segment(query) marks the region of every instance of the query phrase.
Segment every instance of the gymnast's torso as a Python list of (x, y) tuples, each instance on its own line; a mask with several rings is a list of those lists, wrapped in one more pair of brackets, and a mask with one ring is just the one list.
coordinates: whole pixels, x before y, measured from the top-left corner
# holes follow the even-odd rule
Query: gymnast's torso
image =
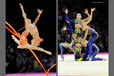
[(39, 38), (38, 29), (36, 26), (37, 25), (31, 24), (30, 27), (30, 34), (31, 34), (33, 38), (33, 42), (36, 46), (37, 45), (38, 39)]

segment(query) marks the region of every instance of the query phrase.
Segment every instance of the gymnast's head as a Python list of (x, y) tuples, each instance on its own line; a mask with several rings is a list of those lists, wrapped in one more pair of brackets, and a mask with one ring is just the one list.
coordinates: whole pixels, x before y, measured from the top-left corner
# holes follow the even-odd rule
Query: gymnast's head
[(31, 24), (31, 20), (29, 19), (27, 19), (28, 24)]
[(82, 17), (80, 13), (77, 13), (76, 17), (77, 19), (81, 19)]

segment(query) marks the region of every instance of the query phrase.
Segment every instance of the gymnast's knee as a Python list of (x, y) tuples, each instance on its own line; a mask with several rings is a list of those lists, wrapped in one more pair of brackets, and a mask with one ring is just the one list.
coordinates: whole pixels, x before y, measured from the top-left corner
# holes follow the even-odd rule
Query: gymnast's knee
[(97, 46), (96, 50), (97, 54), (99, 52), (99, 48)]
[(63, 43), (59, 43), (59, 47), (63, 46)]

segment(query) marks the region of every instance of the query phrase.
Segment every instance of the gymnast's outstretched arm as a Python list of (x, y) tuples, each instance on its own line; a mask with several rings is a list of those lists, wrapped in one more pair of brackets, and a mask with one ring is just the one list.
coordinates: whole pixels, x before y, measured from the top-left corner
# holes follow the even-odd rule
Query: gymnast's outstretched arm
[(84, 40), (86, 40), (88, 32), (89, 26), (87, 26), (87, 29), (85, 33), (83, 41)]
[(42, 14), (43, 10), (38, 9), (37, 12), (39, 13), (34, 22), (32, 23), (35, 24), (36, 26), (36, 24), (40, 18), (41, 14)]
[(84, 22), (83, 25), (88, 25), (86, 24), (90, 23), (90, 20), (91, 22), (93, 15), (94, 10), (95, 12), (95, 8), (91, 8), (91, 14), (89, 19), (87, 20), (89, 21)]
[(83, 47), (87, 47), (87, 43), (86, 38), (87, 38), (88, 30), (90, 27), (87, 26), (87, 30), (86, 31), (82, 42), (81, 43)]
[(68, 18), (68, 9), (65, 9), (65, 14), (66, 12), (65, 17), (66, 15), (66, 21), (73, 22), (75, 21)]
[(88, 9), (85, 9), (84, 13), (89, 17), (86, 18), (81, 20), (81, 23), (86, 22), (88, 19), (89, 21), (90, 15), (88, 12)]
[(24, 9), (23, 5), (20, 3), (19, 4), (22, 12), (22, 16), (23, 16), (25, 22), (27, 23), (27, 17), (25, 12)]
[(23, 19), (24, 17), (25, 27), (26, 29), (25, 30), (22, 34), (22, 35), (26, 33), (27, 34), (26, 37), (29, 33), (26, 32), (29, 32), (29, 27), (27, 26), (28, 24), (27, 18), (28, 19), (24, 10), (24, 8), (22, 4), (20, 3), (19, 3), (22, 13)]
[(68, 24), (70, 28), (68, 28), (65, 30), (72, 32), (73, 34), (74, 31), (72, 26), (70, 22), (68, 21), (66, 21)]

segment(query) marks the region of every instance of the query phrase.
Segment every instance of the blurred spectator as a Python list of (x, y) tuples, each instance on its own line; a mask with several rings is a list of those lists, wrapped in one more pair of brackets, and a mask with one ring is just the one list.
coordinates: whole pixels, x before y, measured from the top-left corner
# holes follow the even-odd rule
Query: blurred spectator
[(34, 66), (32, 71), (35, 72), (43, 72), (43, 69), (42, 68), (36, 59), (33, 59), (33, 66)]
[(104, 50), (104, 46), (102, 40), (103, 39), (99, 39), (98, 46), (101, 52), (105, 51)]
[(24, 59), (19, 53), (16, 59), (16, 62), (19, 70), (20, 69), (21, 69), (23, 65)]
[(32, 67), (32, 66), (31, 62), (30, 62), (28, 57), (25, 57), (25, 61), (24, 65), (20, 71), (18, 72), (30, 72)]

